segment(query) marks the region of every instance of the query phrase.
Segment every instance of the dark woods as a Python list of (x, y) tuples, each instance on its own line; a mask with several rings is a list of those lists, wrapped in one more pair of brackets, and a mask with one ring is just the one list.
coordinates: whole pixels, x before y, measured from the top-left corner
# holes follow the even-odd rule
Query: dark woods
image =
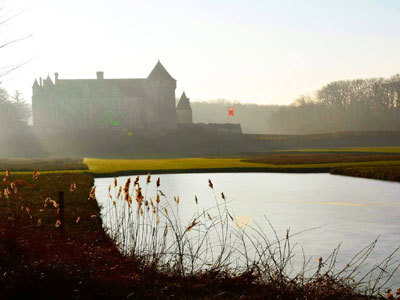
[(25, 130), (28, 124), (28, 119), (30, 115), (30, 108), (28, 104), (22, 99), (20, 94), (17, 90), (14, 95), (10, 96), (4, 89), (0, 87), (0, 133), (16, 133)]
[(388, 79), (378, 78), (337, 81), (328, 84), (311, 96), (302, 96), (291, 105), (281, 107), (278, 112), (272, 114), (268, 122), (269, 130), (275, 133), (294, 134), (305, 134), (320, 133), (342, 131), (385, 131), (400, 130), (400, 75), (396, 75)]

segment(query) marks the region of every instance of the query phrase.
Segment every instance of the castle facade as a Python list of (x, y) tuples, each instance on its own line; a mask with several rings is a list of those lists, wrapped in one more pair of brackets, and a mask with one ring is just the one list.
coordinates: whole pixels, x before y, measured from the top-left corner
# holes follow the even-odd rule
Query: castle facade
[(150, 73), (147, 78), (105, 79), (103, 72), (97, 72), (97, 79), (59, 79), (59, 75), (55, 72), (55, 82), (49, 76), (44, 80), (35, 80), (33, 85), (32, 100), (33, 126), (38, 129), (56, 129), (60, 130), (73, 129), (99, 129), (111, 127), (121, 127), (126, 129), (139, 131), (143, 130), (158, 131), (176, 129), (178, 124), (192, 122), (192, 112), (189, 101), (184, 92), (177, 106), (175, 97), (176, 81), (167, 71), (159, 61)]

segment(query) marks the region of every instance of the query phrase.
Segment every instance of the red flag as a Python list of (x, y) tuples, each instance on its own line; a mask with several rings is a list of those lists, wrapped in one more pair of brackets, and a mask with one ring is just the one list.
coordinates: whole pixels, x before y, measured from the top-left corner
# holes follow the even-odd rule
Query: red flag
[(232, 107), (230, 107), (228, 111), (228, 116), (234, 116), (234, 108)]

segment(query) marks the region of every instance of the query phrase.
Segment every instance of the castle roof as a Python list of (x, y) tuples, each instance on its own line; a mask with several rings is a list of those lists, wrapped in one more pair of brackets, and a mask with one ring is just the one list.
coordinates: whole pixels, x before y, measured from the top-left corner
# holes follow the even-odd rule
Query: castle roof
[(129, 95), (133, 95), (136, 97), (144, 97), (144, 88), (143, 83), (144, 79), (127, 78), (129, 79), (104, 79), (100, 80), (96, 79), (59, 79), (57, 84), (63, 86), (70, 91), (80, 92), (86, 89), (92, 94), (96, 94), (96, 93), (104, 95), (110, 94), (116, 89), (122, 94)]
[(39, 87), (39, 85), (37, 80), (36, 77), (32, 87)]
[(158, 80), (163, 80), (161, 79), (168, 80), (172, 80), (176, 81), (168, 72), (165, 68), (161, 63), (159, 60), (157, 63), (147, 78), (147, 79)]
[(191, 110), (190, 102), (185, 93), (184, 91), (179, 101), (177, 106), (177, 110)]

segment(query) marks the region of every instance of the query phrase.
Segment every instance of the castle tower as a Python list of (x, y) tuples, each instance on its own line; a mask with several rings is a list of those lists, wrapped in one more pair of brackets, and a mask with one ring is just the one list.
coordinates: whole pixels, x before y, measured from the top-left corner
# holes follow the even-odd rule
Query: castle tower
[(40, 86), (36, 78), (35, 80), (32, 87), (32, 116), (33, 124), (34, 126), (38, 126), (40, 123), (40, 102), (39, 104), (40, 98)]
[(150, 129), (154, 130), (165, 129), (176, 129), (176, 123), (175, 98), (176, 81), (167, 71), (159, 60), (156, 65), (148, 76), (144, 81), (145, 96), (146, 96), (145, 110), (147, 123), (146, 126)]
[(178, 124), (184, 124), (193, 123), (192, 110), (190, 104), (189, 97), (188, 99), (186, 95), (184, 91), (179, 101), (176, 109), (177, 121)]

